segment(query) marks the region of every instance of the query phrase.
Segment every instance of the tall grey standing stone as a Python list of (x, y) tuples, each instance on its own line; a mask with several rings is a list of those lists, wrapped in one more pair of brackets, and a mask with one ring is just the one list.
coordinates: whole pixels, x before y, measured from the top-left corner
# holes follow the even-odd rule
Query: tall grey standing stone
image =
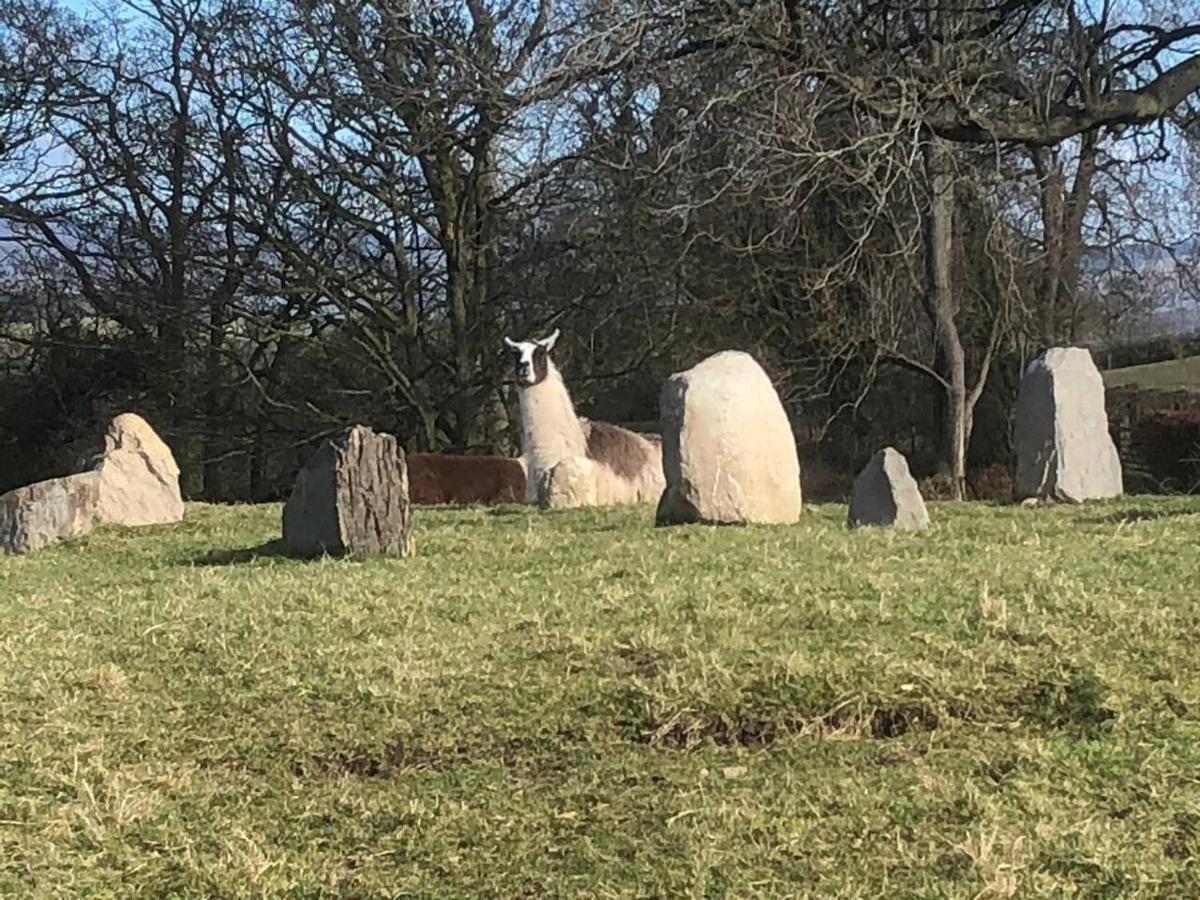
[(929, 526), (929, 515), (917, 484), (910, 471), (906, 458), (893, 448), (888, 447), (877, 452), (855, 479), (850, 500), (848, 522), (850, 528), (865, 526), (889, 526), (905, 530), (922, 530)]
[(325, 440), (299, 473), (283, 512), (283, 537), (286, 550), (295, 555), (309, 557), (323, 554), (365, 556), (386, 554), (404, 556), (412, 553), (412, 527), (407, 470), (404, 455), (395, 437), (357, 425), (336, 438)]
[(1017, 456), (1016, 499), (1035, 498), (1073, 502), (1118, 496), (1123, 492), (1121, 463), (1108, 429), (1103, 380), (1087, 348), (1051, 348), (1029, 365), (1021, 383), (1016, 412), (1014, 438)]
[(801, 511), (800, 467), (794, 437), (784, 408), (767, 374), (749, 354), (728, 350), (709, 357), (691, 369), (671, 376), (661, 392), (663, 468), (667, 483), (657, 508), (656, 524), (707, 523), (789, 523), (797, 521)]

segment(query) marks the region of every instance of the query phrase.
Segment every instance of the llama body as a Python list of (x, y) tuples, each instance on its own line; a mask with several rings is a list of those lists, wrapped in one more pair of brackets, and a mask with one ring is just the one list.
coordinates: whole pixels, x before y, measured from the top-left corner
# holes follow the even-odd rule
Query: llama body
[(558, 331), (543, 341), (505, 342), (515, 354), (522, 427), (522, 451), (527, 470), (527, 499), (545, 506), (559, 507), (651, 503), (657, 503), (665, 486), (659, 442), (607, 423), (592, 422), (577, 416), (565, 384), (548, 355), (558, 337)]
[(518, 391), (521, 420), (521, 447), (527, 470), (527, 500), (537, 502), (540, 489), (555, 466), (564, 459), (586, 456), (587, 439), (564, 384), (556, 368), (547, 360), (549, 371), (543, 379), (532, 385), (519, 384)]

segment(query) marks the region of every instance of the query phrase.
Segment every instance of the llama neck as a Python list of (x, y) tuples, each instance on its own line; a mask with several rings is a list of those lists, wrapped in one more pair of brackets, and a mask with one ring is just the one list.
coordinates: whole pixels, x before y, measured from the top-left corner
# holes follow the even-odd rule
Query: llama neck
[(551, 361), (548, 365), (547, 377), (538, 384), (520, 389), (519, 396), (522, 424), (522, 445), (523, 453), (530, 465), (537, 469), (548, 469), (566, 457), (584, 455), (586, 451), (586, 438), (575, 412), (568, 392), (559, 372)]

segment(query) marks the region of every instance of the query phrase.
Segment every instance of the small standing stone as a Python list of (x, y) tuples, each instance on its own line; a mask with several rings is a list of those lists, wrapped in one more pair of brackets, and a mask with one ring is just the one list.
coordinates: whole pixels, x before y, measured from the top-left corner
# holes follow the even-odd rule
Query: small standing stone
[(849, 509), (849, 528), (874, 525), (894, 527), (905, 530), (922, 530), (929, 526), (929, 515), (915, 479), (911, 475), (906, 458), (893, 448), (889, 447), (876, 453), (856, 478), (853, 486)]
[(598, 505), (596, 464), (584, 456), (566, 457), (551, 469), (538, 487), (537, 496), (539, 506), (544, 509), (571, 509)]
[(1123, 490), (1121, 463), (1108, 429), (1103, 380), (1087, 349), (1081, 348), (1051, 348), (1029, 365), (1021, 384), (1015, 417), (1014, 440), (1017, 455), (1016, 498), (1036, 498), (1073, 502), (1118, 496)]
[(412, 527), (407, 470), (404, 455), (395, 437), (357, 425), (336, 438), (325, 440), (299, 473), (283, 512), (283, 539), (288, 551), (298, 556), (339, 555), (409, 555), (412, 551)]
[(0, 551), (11, 553), (30, 553), (60, 540), (81, 536), (91, 531), (97, 523), (100, 476), (93, 471), (44, 481), (18, 488), (0, 496)]

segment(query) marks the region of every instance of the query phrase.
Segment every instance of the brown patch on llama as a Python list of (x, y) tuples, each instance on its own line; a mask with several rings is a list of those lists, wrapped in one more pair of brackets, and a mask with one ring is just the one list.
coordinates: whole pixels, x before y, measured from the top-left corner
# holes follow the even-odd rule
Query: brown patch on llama
[(634, 481), (652, 461), (652, 452), (646, 439), (631, 431), (605, 422), (589, 422), (587, 426), (587, 458), (606, 466), (620, 477)]

